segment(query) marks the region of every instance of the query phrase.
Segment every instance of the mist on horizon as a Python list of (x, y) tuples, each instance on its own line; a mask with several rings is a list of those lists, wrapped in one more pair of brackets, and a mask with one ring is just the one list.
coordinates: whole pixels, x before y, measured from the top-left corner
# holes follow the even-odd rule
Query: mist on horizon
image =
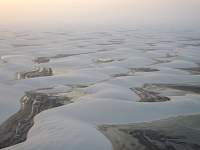
[(200, 10), (200, 0), (61, 0), (57, 1), (53, 0), (0, 0), (0, 25), (35, 26), (49, 26), (70, 25), (74, 26), (85, 25), (130, 25), (139, 26), (137, 25), (155, 26), (164, 26), (187, 27), (196, 27), (200, 26), (200, 16), (199, 18)]

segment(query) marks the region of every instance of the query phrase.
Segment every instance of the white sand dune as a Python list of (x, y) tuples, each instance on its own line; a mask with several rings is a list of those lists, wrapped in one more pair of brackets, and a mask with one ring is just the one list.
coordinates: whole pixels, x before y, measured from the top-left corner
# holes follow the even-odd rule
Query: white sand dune
[[(199, 40), (183, 41), (196, 35), (197, 33), (180, 32), (174, 33), (163, 31), (162, 34), (158, 32), (138, 30), (127, 30), (119, 32), (115, 30), (94, 32), (90, 31), (81, 32), (75, 31), (60, 31), (28, 33), (24, 36), (20, 36), (16, 39), (9, 36), (4, 33), (1, 38), (6, 40), (0, 42), (0, 123), (2, 123), (20, 108), (20, 98), (28, 91), (35, 90), (43, 88), (43, 92), (53, 92), (62, 95), (66, 95), (72, 98), (73, 103), (45, 111), (37, 115), (34, 120), (34, 125), (29, 132), (27, 140), (24, 142), (4, 149), (7, 150), (92, 150), (111, 150), (112, 146), (110, 142), (102, 133), (98, 131), (97, 126), (104, 124), (123, 124), (139, 122), (146, 122), (171, 117), (182, 115), (196, 114), (200, 113), (200, 93), (192, 91), (170, 89), (164, 93), (170, 98), (170, 101), (153, 103), (149, 102), (140, 102), (140, 97), (130, 88), (141, 88), (146, 84), (167, 84), (193, 86), (200, 86), (200, 71), (194, 74), (186, 69), (199, 68), (200, 61)], [(50, 68), (54, 71), (52, 76), (40, 76), (17, 81), (16, 72), (26, 72), (31, 71), (38, 67), (43, 68)], [(39, 57), (49, 58), (48, 62), (39, 64), (33, 61)], [(150, 71), (145, 71), (146, 67)]]

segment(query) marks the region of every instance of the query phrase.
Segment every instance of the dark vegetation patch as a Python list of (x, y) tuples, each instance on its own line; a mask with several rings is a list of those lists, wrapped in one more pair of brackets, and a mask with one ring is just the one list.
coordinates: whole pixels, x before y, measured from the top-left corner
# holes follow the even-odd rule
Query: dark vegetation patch
[(69, 97), (64, 97), (55, 95), (51, 95), (44, 93), (35, 92), (31, 91), (32, 92), (26, 92), (25, 96), (20, 99), (21, 106), (20, 110), (8, 119), (2, 124), (0, 126), (0, 149), (3, 148), (11, 146), (25, 141), (27, 138), (28, 131), (30, 130), (34, 123), (34, 117), (41, 112), (50, 109), (61, 106), (67, 103), (72, 103), (72, 102)]
[(52, 68), (38, 68), (32, 71), (26, 72), (21, 72), (17, 73), (17, 78), (18, 80), (23, 79), (33, 78), (40, 77), (49, 76), (53, 76), (53, 72)]

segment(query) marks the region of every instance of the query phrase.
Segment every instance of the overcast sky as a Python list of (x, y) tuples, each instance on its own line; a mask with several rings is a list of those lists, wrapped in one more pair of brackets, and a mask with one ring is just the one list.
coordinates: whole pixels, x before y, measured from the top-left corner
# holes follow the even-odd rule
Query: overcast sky
[(156, 25), (160, 26), (164, 25), (177, 26), (200, 26), (200, 0), (0, 0), (0, 24), (9, 24), (13, 25), (18, 24), (47, 24), (51, 25), (62, 24), (70, 24), (75, 25), (88, 24), (101, 25), (116, 24), (139, 25)]

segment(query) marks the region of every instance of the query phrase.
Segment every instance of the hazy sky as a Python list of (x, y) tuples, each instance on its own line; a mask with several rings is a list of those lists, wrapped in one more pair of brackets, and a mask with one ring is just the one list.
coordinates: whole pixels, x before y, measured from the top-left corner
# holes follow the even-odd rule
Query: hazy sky
[(0, 24), (9, 24), (13, 25), (18, 24), (47, 24), (51, 25), (62, 24), (70, 24), (74, 25), (89, 24), (97, 24), (101, 25), (108, 24), (119, 24), (142, 25), (160, 25), (193, 26), (200, 26), (200, 0), (0, 0)]

